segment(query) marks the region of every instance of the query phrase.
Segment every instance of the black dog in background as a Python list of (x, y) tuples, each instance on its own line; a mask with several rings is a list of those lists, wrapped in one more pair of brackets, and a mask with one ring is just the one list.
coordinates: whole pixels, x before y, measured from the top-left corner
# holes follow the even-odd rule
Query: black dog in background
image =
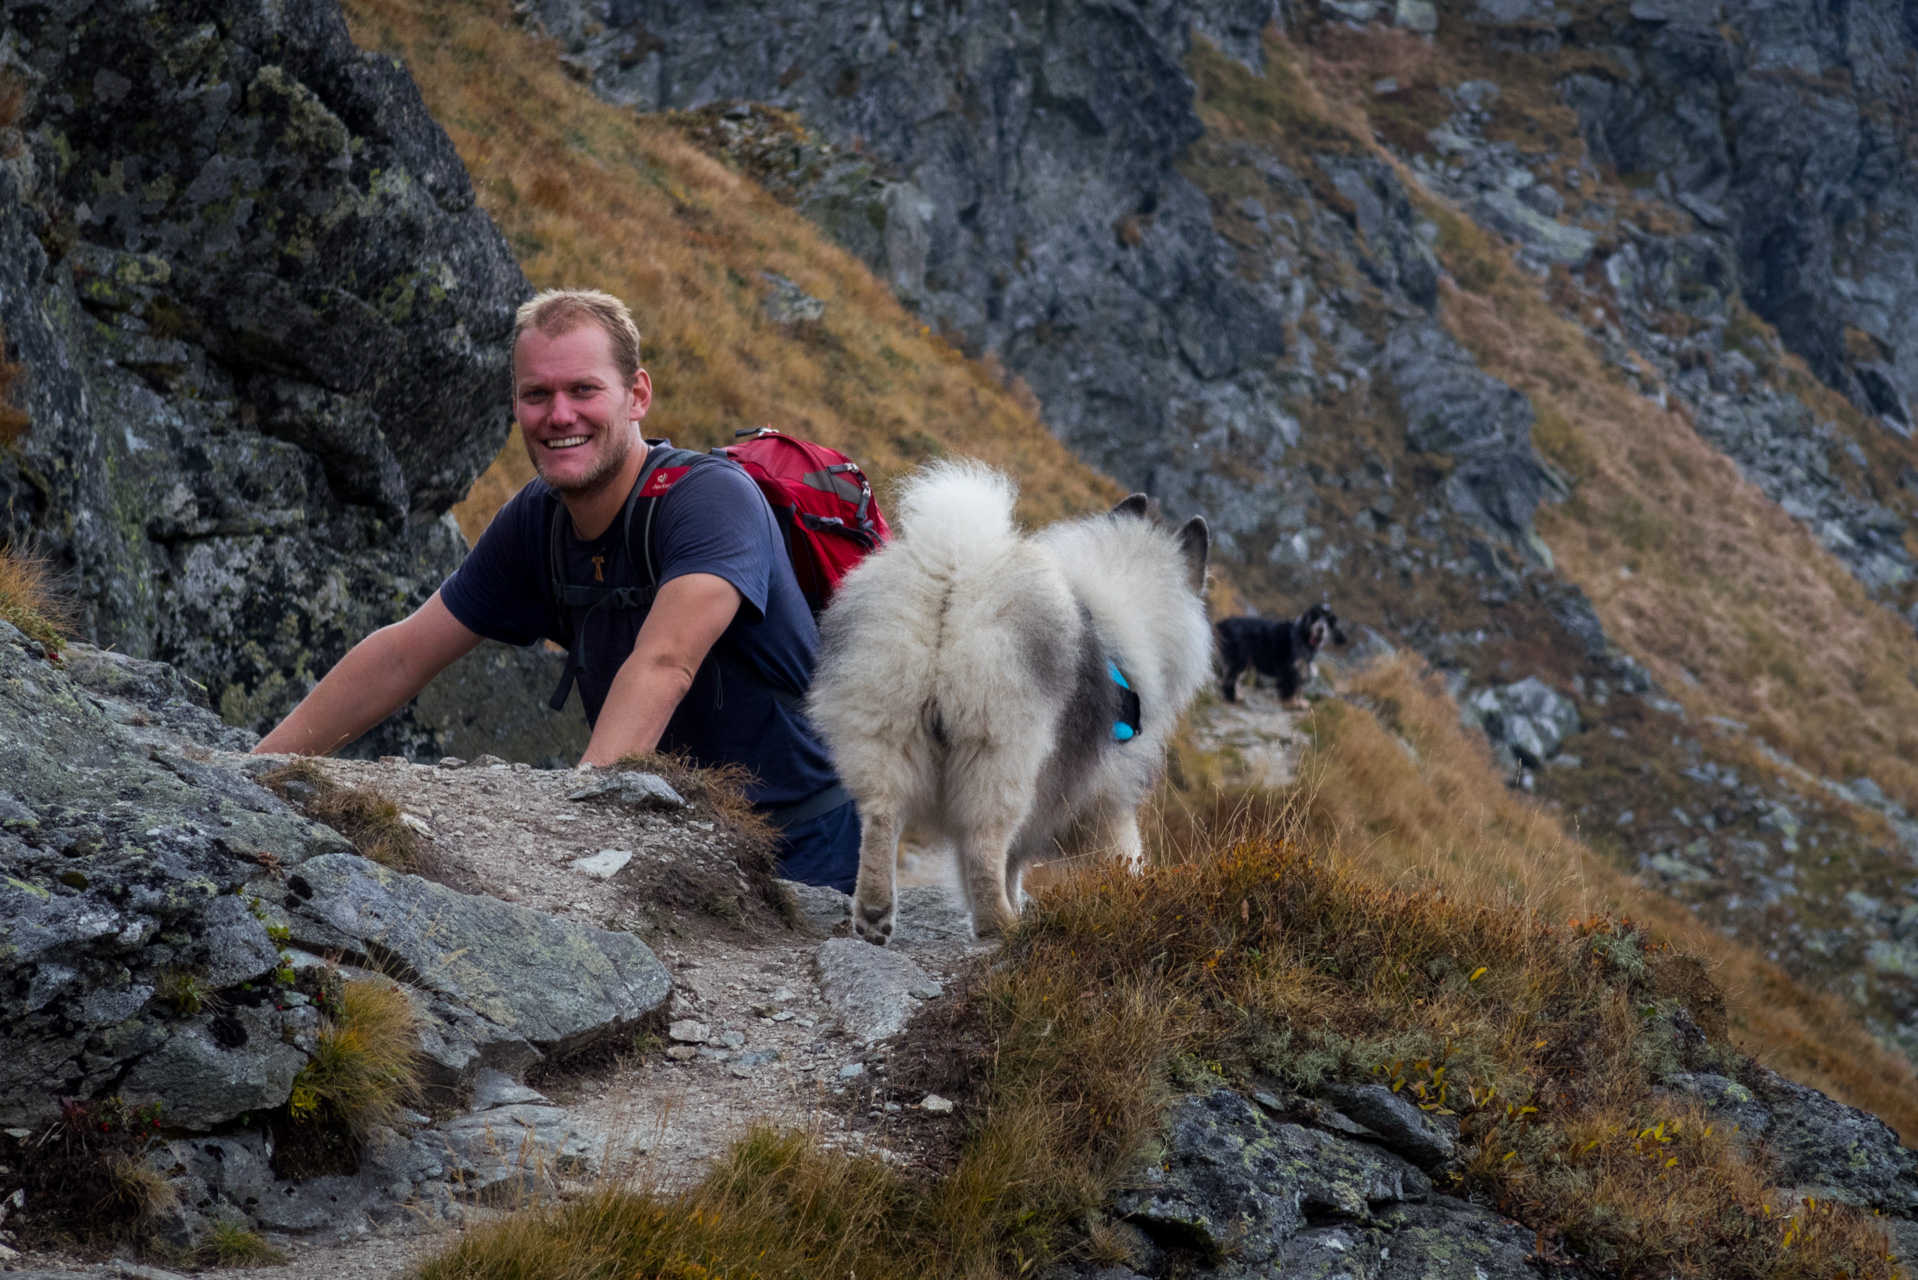
[(1297, 618), (1273, 620), (1246, 616), (1226, 618), (1216, 624), (1223, 667), (1221, 694), (1227, 702), (1235, 701), (1240, 676), (1248, 667), (1274, 680), (1282, 702), (1297, 698), (1305, 678), (1304, 673), (1328, 639), (1341, 647), (1348, 641), (1337, 617), (1326, 604), (1315, 604)]

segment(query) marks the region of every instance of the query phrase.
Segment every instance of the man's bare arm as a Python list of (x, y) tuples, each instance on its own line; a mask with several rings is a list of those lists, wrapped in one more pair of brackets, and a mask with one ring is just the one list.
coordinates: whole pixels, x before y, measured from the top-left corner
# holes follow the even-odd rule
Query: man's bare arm
[(635, 641), (634, 648), (614, 679), (581, 763), (604, 767), (629, 754), (654, 751), (670, 718), (688, 690), (702, 662), (737, 613), (743, 597), (725, 578), (710, 574), (686, 574), (662, 585)]
[(356, 645), (282, 722), (254, 748), (254, 752), (323, 755), (352, 742), (414, 696), (450, 663), (472, 650), (482, 638), (458, 621), (436, 593), (410, 617), (377, 631)]

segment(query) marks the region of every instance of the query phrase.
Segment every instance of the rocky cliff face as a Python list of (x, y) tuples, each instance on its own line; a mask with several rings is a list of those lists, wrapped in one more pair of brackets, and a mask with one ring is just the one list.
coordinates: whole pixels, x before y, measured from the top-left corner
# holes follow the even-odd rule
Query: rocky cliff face
[(399, 64), (355, 50), (335, 6), (188, 0), (150, 5), (6, 3), (0, 74), (24, 91), (24, 106), (0, 133), (0, 307), (9, 353), (30, 370), (20, 402), (32, 424), (20, 447), (0, 458), (6, 536), (39, 546), (70, 579), (85, 637), (136, 656), (165, 658), (207, 685), (227, 722), (264, 728), (357, 638), (420, 604), (464, 552), (447, 511), (504, 441), (506, 358), (513, 308), (529, 290), (500, 235), (475, 204), (465, 170)]
[[(695, 136), (794, 203), (882, 274), (927, 323), (1031, 384), (1052, 427), (1085, 458), (1180, 513), (1204, 512), (1241, 594), (1270, 613), (1326, 596), (1438, 665), (1523, 785), (1562, 801), (1596, 839), (1808, 977), (1856, 995), (1882, 1032), (1918, 1048), (1909, 884), (1918, 848), (1906, 809), (1871, 783), (1807, 775), (1729, 721), (1697, 726), (1608, 635), (1582, 589), (1556, 570), (1533, 521), (1570, 483), (1535, 447), (1536, 405), (1474, 362), (1445, 309), (1444, 208), (1515, 248), (1517, 260), (1651, 408), (1680, 407), (1697, 432), (1834, 555), (1879, 606), (1918, 624), (1918, 452), (1908, 447), (1912, 192), (1904, 163), (1911, 33), (1894, 6), (1641, 5), (1575, 10), (1543, 3), (1097, 4), (666, 4), (640, 0), (521, 0), (521, 15), (559, 38), (568, 67), (608, 99), (648, 110), (700, 110)], [(1268, 23), (1358, 85), (1359, 108), (1340, 117), (1258, 38)], [(739, 99), (794, 111), (818, 141), (785, 137)], [(1842, 422), (1792, 356), (1859, 410)]]

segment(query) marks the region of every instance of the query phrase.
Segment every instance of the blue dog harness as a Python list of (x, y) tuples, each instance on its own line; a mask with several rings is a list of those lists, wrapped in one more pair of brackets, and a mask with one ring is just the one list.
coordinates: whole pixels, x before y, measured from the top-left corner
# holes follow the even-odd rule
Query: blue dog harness
[(1122, 743), (1131, 740), (1139, 733), (1141, 726), (1141, 704), (1138, 694), (1132, 688), (1115, 661), (1108, 659), (1108, 675), (1121, 691), (1120, 715), (1113, 725), (1113, 738)]

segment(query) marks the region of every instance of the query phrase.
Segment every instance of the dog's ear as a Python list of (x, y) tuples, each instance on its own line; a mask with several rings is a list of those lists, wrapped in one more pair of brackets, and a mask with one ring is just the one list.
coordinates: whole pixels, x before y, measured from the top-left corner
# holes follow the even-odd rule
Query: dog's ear
[(1145, 493), (1133, 493), (1117, 504), (1110, 513), (1115, 516), (1126, 516), (1139, 519), (1147, 518), (1150, 499)]
[(1179, 535), (1182, 554), (1186, 560), (1191, 587), (1196, 592), (1203, 592), (1209, 547), (1209, 531), (1204, 518), (1194, 515), (1181, 527)]

